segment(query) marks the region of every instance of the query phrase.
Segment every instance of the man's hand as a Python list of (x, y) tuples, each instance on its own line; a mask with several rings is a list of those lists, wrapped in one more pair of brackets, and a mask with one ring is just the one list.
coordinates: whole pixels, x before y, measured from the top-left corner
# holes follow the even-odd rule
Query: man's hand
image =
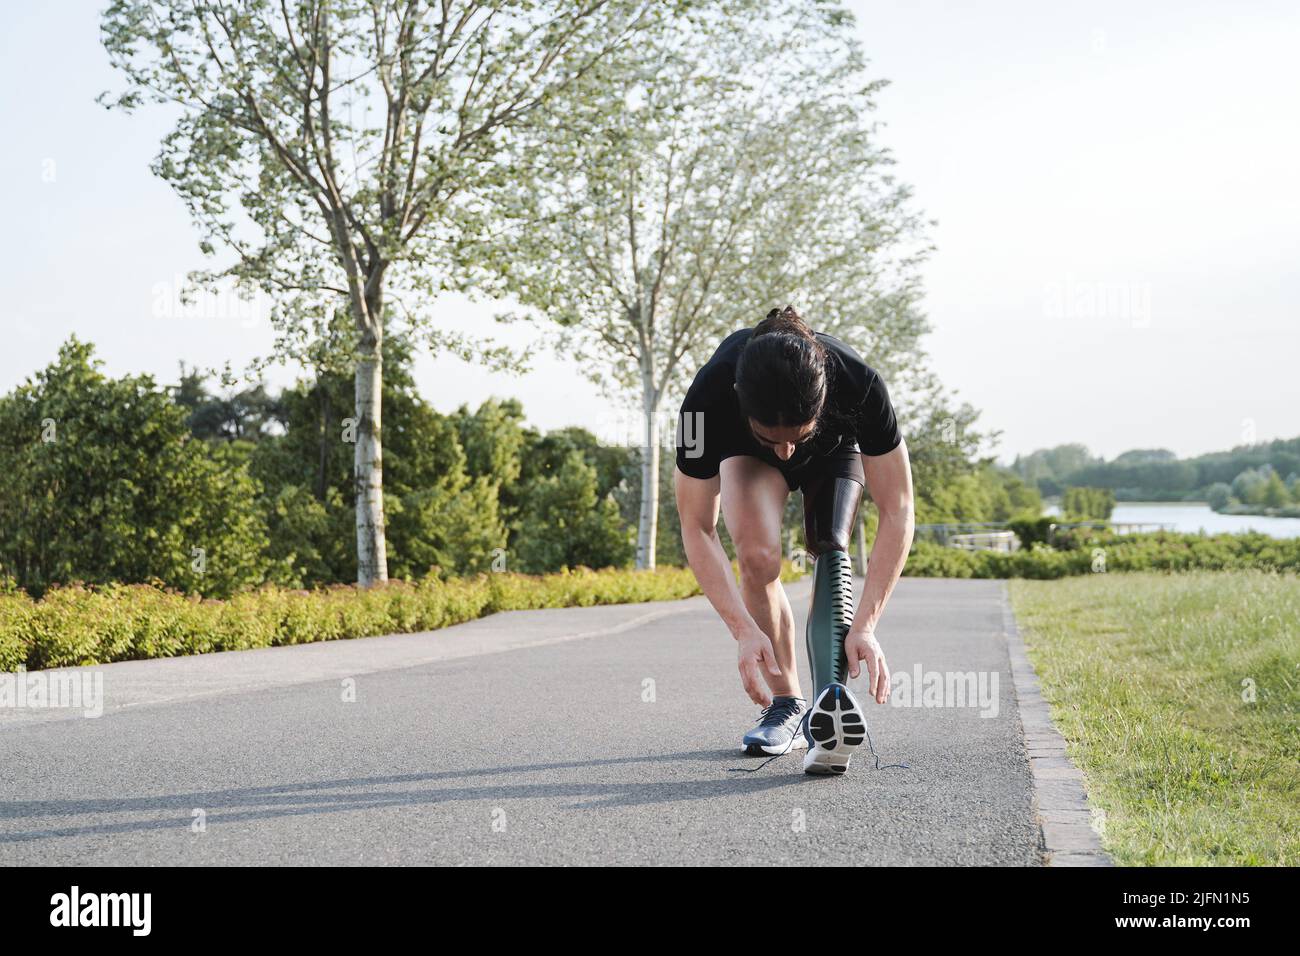
[(884, 654), (877, 641), (873, 632), (850, 631), (845, 637), (844, 646), (850, 677), (856, 679), (860, 673), (860, 662), (865, 662), (867, 667), (869, 692), (878, 704), (883, 704), (888, 700), (890, 692), (890, 676)]
[(771, 695), (761, 673), (761, 668), (765, 667), (770, 674), (779, 677), (781, 673), (769, 638), (756, 625), (750, 630), (737, 639), (738, 647), (738, 668), (745, 691), (754, 703), (767, 708), (771, 703)]

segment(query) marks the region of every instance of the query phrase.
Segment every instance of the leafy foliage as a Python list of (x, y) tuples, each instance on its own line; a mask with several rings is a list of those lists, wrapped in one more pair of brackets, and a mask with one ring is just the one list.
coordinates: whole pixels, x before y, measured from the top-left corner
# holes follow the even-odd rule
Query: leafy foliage
[[(53, 589), (39, 602), (20, 592), (0, 593), (0, 671), (59, 667), (305, 643), (436, 629), (504, 610), (595, 605), (682, 599), (699, 593), (698, 584), (688, 569), (664, 569), (649, 573), (576, 567), (540, 577), (508, 572), (482, 573), (446, 581), (433, 575), (414, 582), (393, 581), (367, 590), (341, 584), (309, 592), (268, 587), (239, 594), (227, 601), (197, 599), (148, 585), (73, 586)], [(803, 574), (787, 563), (782, 568), (783, 580), (794, 580)]]
[(522, 512), (512, 553), (517, 555), (521, 571), (529, 572), (544, 568), (583, 566), (624, 566), (632, 557), (633, 543), (623, 526), (616, 501), (609, 497), (598, 498), (598, 478), (596, 470), (575, 450), (569, 450), (551, 471), (529, 479), (524, 497), (526, 504)]
[(503, 215), (504, 234), (490, 237), (495, 258), (484, 248), (485, 280), (528, 308), (503, 320), (544, 320), (553, 347), (611, 395), (633, 398), (647, 427), (638, 526), (638, 563), (650, 567), (655, 562), (662, 468), (658, 432), (662, 404), (681, 391), (725, 335), (757, 322), (771, 306), (797, 301), (816, 329), (842, 337), (891, 379), (918, 365), (917, 339), (929, 328), (918, 310), (917, 265), (927, 251), (923, 219), (910, 205), (911, 191), (895, 179), (869, 119), (884, 81), (869, 76), (848, 15), (837, 4), (782, 0), (729, 0), (646, 32), (637, 43), (620, 47), (550, 100), (546, 123), (526, 124), (511, 145), (514, 168), (526, 173), (492, 188), (492, 203)]
[(148, 376), (106, 377), (93, 357), (93, 348), (73, 338), (61, 348), (57, 360), (0, 401), (0, 470), (6, 477), (0, 500), (0, 568), (33, 594), (64, 582), (157, 581), (188, 590), (223, 596), (260, 583), (275, 570), (274, 557), (267, 554), (267, 525), (255, 502), (261, 490), (237, 452), (210, 446), (190, 435), (185, 412)]

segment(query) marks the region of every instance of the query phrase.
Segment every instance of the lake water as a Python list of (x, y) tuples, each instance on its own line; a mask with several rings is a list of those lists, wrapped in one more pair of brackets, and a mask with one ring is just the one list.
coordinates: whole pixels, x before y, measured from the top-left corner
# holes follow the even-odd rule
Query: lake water
[[(1283, 518), (1263, 516), (1218, 514), (1210, 509), (1208, 504), (1192, 502), (1117, 502), (1110, 520), (1117, 523), (1155, 523), (1171, 525), (1175, 531), (1193, 533), (1203, 530), (1209, 533), (1257, 531), (1279, 538), (1300, 537), (1300, 518)], [(1055, 513), (1056, 509), (1048, 508), (1046, 513)]]

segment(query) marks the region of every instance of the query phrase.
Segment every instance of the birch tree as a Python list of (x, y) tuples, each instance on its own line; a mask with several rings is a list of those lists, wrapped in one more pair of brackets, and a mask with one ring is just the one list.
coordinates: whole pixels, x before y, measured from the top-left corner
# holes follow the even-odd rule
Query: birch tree
[[(661, 407), (727, 333), (756, 323), (772, 307), (795, 301), (816, 329), (842, 336), (889, 375), (918, 362), (917, 340), (927, 328), (915, 306), (919, 291), (914, 268), (926, 251), (920, 218), (909, 207), (910, 191), (889, 176), (890, 155), (878, 145), (870, 116), (884, 81), (871, 79), (852, 35), (852, 17), (833, 3), (730, 2), (701, 19), (617, 52), (563, 99), (544, 134), (521, 139), (518, 161), (553, 170), (536, 188), (501, 190), (495, 200), (512, 214), (512, 256), (500, 284), (529, 309), (500, 316), (501, 321), (541, 320), (554, 331), (553, 345), (609, 395), (635, 395), (642, 420), (642, 468), (637, 567), (654, 568), (659, 494)], [(622, 87), (601, 79), (614, 72), (632, 79)]]
[[(427, 333), (428, 344), (472, 359), (511, 363), (509, 352), (433, 329), (427, 305), (440, 291), (466, 288), (464, 254), (469, 247), (490, 256), (489, 247), (468, 242), (492, 221), (480, 195), (486, 185), (517, 174), (501, 161), (501, 147), (513, 131), (538, 120), (550, 97), (578, 83), (586, 96), (599, 91), (594, 66), (658, 19), (674, 15), (684, 4), (639, 0), (564, 0), (531, 2), (439, 0), (113, 0), (103, 16), (102, 38), (111, 61), (125, 76), (127, 89), (100, 102), (128, 110), (148, 102), (179, 105), (179, 116), (152, 167), (173, 186), (202, 230), (202, 250), (234, 259), (196, 277), (271, 294), (278, 349), (291, 354), (329, 326), (337, 307), (349, 315), (349, 359), (354, 371), (357, 582), (366, 585), (386, 579), (380, 406), (383, 338), (390, 321)], [(616, 73), (604, 70), (601, 82), (616, 82)]]

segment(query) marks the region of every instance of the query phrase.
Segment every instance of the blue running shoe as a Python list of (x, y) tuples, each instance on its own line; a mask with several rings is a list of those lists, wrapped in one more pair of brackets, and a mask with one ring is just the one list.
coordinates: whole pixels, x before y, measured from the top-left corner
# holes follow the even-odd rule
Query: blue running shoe
[(780, 755), (794, 749), (804, 749), (809, 745), (802, 726), (808, 705), (804, 699), (790, 696), (776, 696), (768, 707), (763, 710), (756, 726), (743, 737), (742, 752), (749, 756)]

